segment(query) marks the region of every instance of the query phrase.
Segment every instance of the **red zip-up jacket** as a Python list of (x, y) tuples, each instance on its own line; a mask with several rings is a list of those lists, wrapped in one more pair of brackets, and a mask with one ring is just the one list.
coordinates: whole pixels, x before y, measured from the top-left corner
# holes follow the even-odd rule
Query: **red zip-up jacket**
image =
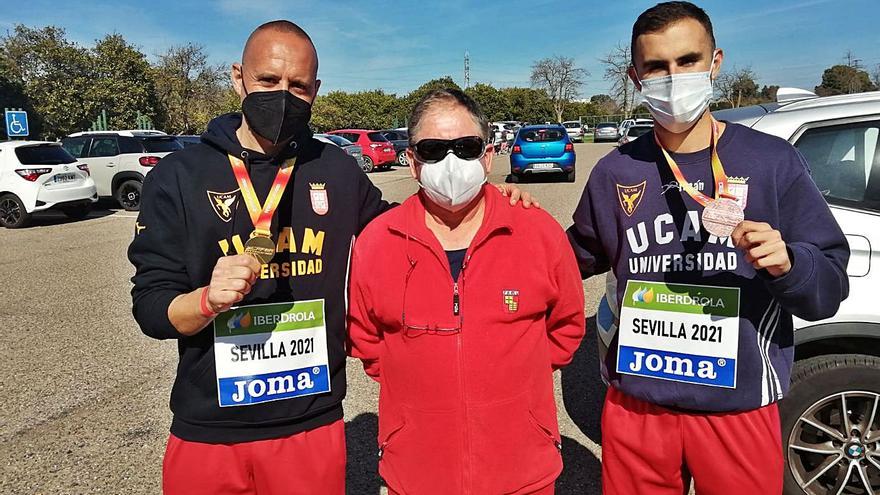
[(484, 220), (466, 254), (458, 281), (453, 281), (446, 253), (425, 222), (424, 198), (417, 194), (369, 224), (355, 243), (351, 276), (349, 322), (352, 355), (363, 360), (366, 372), (380, 383), (379, 414), (379, 470), (389, 487), (400, 494), (520, 494), (538, 490), (554, 482), (562, 468), (552, 372), (569, 363), (585, 332), (583, 285), (575, 259), (561, 226), (545, 211), (511, 206), (493, 186), (483, 186), (486, 203)]

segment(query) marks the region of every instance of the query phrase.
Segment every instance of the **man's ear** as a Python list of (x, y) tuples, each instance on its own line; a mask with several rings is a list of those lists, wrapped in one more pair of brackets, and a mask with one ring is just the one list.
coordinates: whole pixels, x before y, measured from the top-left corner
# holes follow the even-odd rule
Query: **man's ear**
[(494, 145), (488, 143), (483, 159), (484, 170), (486, 171), (487, 177), (491, 173), (494, 155), (495, 155), (495, 150)]
[(319, 92), (322, 80), (318, 79), (317, 78), (315, 85), (315, 90), (313, 95), (312, 96), (312, 102), (313, 104)]
[(712, 80), (716, 80), (720, 72), (724, 56), (723, 50), (719, 48), (714, 52), (713, 59), (713, 67), (712, 72), (710, 75)]
[(641, 85), (640, 80), (634, 66), (630, 65), (630, 66), (627, 72), (637, 91), (641, 91)]
[(415, 162), (415, 158), (413, 152), (411, 148), (407, 148), (405, 152), (406, 158), (408, 163), (412, 178), (418, 182), (417, 166)]
[(231, 71), (231, 80), (233, 87), (235, 91), (239, 96), (241, 101), (245, 98), (243, 80), (242, 65), (239, 63), (233, 63)]

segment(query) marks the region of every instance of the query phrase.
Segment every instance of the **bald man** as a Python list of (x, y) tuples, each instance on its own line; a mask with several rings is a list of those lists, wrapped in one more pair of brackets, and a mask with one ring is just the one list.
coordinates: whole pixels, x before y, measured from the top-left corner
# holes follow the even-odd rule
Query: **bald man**
[(166, 494), (344, 494), (345, 448), (342, 402), (345, 392), (345, 286), (351, 241), (369, 221), (390, 207), (352, 158), (340, 149), (313, 139), (308, 127), (312, 103), (320, 86), (317, 53), (308, 35), (293, 23), (278, 20), (260, 26), (247, 40), (241, 63), (232, 66), (232, 82), (242, 101), (242, 113), (224, 114), (211, 121), (199, 144), (166, 157), (145, 178), (137, 231), (128, 253), (135, 268), (132, 311), (143, 332), (152, 338), (177, 340), (180, 359), (170, 401), (173, 418), (163, 466), (163, 488)]

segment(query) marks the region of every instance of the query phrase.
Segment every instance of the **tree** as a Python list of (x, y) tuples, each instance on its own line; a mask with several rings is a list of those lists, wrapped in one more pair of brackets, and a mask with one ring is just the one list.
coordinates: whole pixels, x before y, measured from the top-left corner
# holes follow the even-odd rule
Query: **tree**
[(569, 103), (566, 107), (563, 117), (564, 121), (568, 121), (579, 120), (581, 116), (596, 115), (598, 111), (597, 105), (591, 102), (585, 101), (575, 101)]
[(874, 70), (871, 75), (872, 82), (875, 87), (876, 88), (880, 89), (880, 64), (877, 64), (874, 69)]
[(544, 90), (550, 98), (557, 122), (561, 122), (566, 104), (577, 97), (585, 79), (589, 74), (586, 69), (576, 67), (573, 59), (568, 57), (557, 56), (543, 59), (536, 62), (532, 65), (531, 83), (533, 87)]
[(636, 89), (629, 76), (629, 70), (631, 66), (631, 54), (629, 45), (619, 43), (600, 61), (605, 67), (604, 78), (612, 83), (611, 90), (611, 95), (619, 104), (621, 109), (626, 117), (631, 116), (634, 105)]
[(320, 131), (325, 131), (343, 128), (351, 128), (384, 129), (392, 126), (400, 108), (400, 101), (394, 94), (387, 94), (380, 90), (372, 90), (355, 93), (349, 93), (342, 91), (334, 91), (316, 98), (313, 107), (311, 126)]
[(772, 85), (768, 86), (766, 85), (761, 89), (760, 96), (762, 102), (775, 102), (777, 98), (777, 92), (780, 87), (777, 85)]
[(508, 113), (509, 120), (513, 120), (534, 123), (549, 121), (553, 119), (554, 111), (552, 103), (550, 99), (545, 91), (531, 88), (511, 87), (513, 88), (504, 88), (500, 90), (507, 103)]
[(503, 93), (489, 84), (478, 83), (464, 91), (475, 100), (479, 104), (489, 121), (510, 120), (508, 102)]
[(229, 95), (230, 87), (228, 72), (223, 65), (211, 65), (207, 62), (208, 57), (201, 45), (189, 43), (185, 45), (173, 46), (159, 56), (159, 60), (153, 70), (153, 79), (163, 111), (161, 116), (162, 126), (167, 132), (189, 134), (203, 132), (211, 118), (228, 109), (230, 101)]
[(67, 40), (65, 30), (50, 25), (39, 29), (16, 25), (12, 33), (0, 39), (0, 65), (3, 69), (2, 77), (8, 85), (26, 95), (25, 108), (32, 108), (31, 121), (34, 127), (32, 136), (54, 139), (75, 131), (86, 129), (89, 125), (96, 106), (89, 98), (91, 88), (95, 83), (92, 59), (87, 50)]
[(727, 102), (731, 108), (738, 108), (744, 105), (750, 104), (757, 100), (758, 96), (758, 86), (755, 81), (756, 77), (754, 73), (750, 67), (739, 69), (734, 68), (730, 71), (724, 71), (717, 77), (714, 83), (715, 91), (721, 99)]
[(875, 90), (876, 86), (872, 82), (868, 73), (860, 68), (843, 65), (834, 65), (824, 71), (821, 84), (815, 87), (816, 94), (820, 96), (825, 96), (841, 94), (847, 94)]
[(453, 80), (451, 76), (444, 76), (444, 77), (431, 80), (423, 84), (403, 98), (402, 104), (398, 117), (402, 117), (402, 121), (407, 121), (413, 109), (418, 102), (420, 100), (430, 92), (435, 90), (452, 88), (461, 90), (462, 88)]
[(96, 83), (92, 87), (87, 99), (94, 108), (96, 113), (106, 109), (109, 127), (117, 129), (135, 128), (139, 114), (146, 116), (155, 122), (159, 104), (153, 79), (151, 67), (143, 53), (126, 42), (120, 34), (111, 34), (98, 41), (92, 52), (94, 59), (93, 69)]
[(596, 113), (600, 115), (610, 115), (618, 113), (621, 110), (615, 100), (610, 96), (606, 94), (599, 94), (597, 95), (593, 95), (590, 100), (594, 105), (597, 111)]

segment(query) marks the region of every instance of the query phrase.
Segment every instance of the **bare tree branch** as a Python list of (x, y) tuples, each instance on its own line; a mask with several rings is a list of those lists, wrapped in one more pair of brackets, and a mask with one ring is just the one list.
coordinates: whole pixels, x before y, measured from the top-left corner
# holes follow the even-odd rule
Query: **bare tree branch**
[(562, 116), (567, 103), (578, 97), (580, 88), (584, 85), (584, 80), (590, 75), (586, 69), (576, 67), (573, 58), (558, 56), (551, 58), (542, 59), (534, 63), (532, 67), (531, 82), (532, 86), (544, 90), (550, 97), (558, 123), (562, 121)]

